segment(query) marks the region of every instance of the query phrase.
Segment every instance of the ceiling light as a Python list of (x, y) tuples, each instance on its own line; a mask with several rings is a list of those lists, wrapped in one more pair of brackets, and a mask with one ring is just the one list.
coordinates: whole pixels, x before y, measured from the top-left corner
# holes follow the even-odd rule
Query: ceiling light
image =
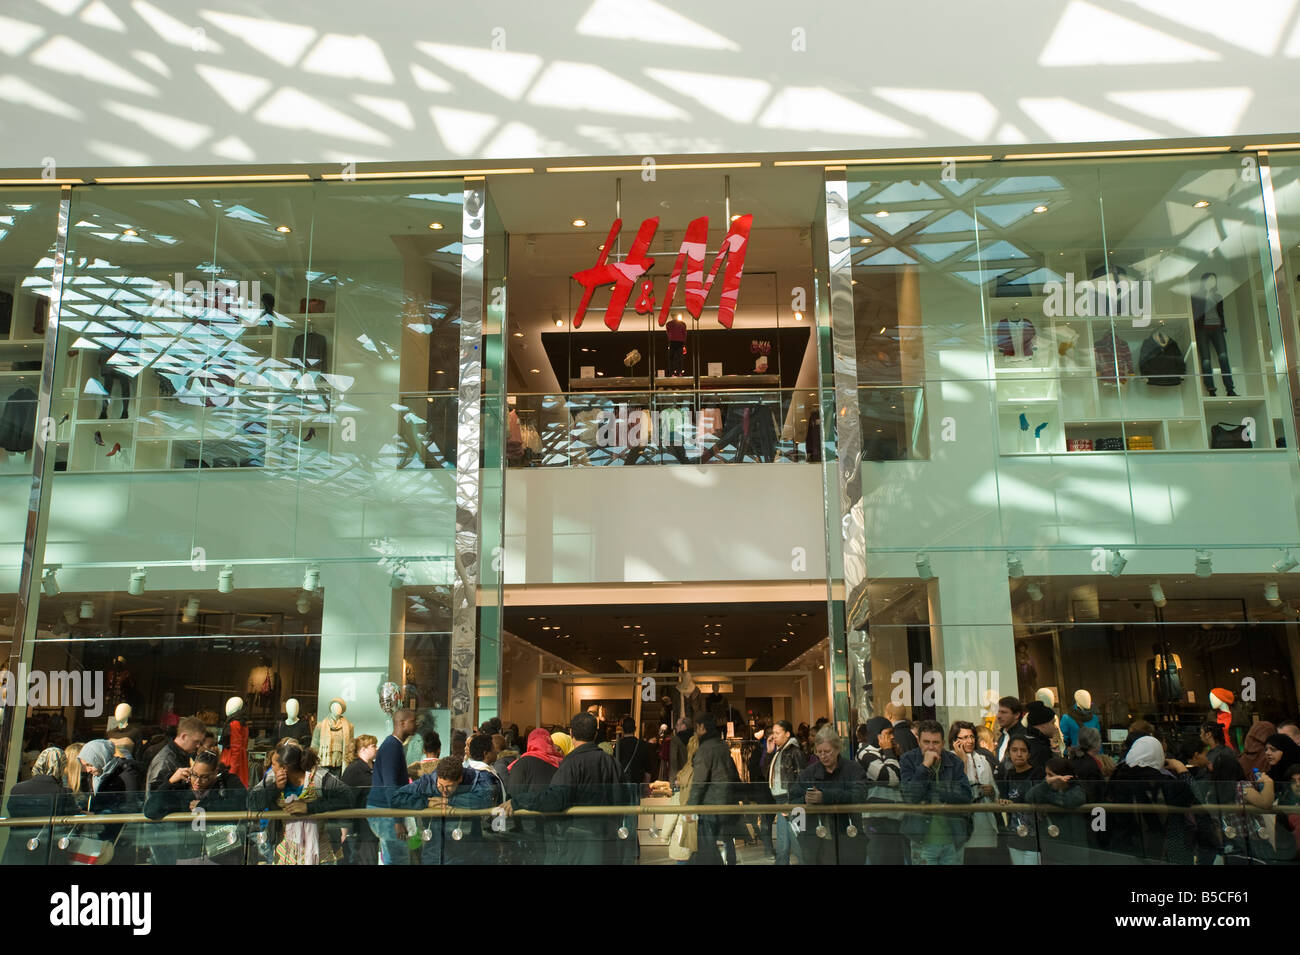
[(531, 370), (530, 368), (530, 373), (534, 374), (538, 374), (540, 373), (540, 369), (536, 368), (532, 368)]
[(41, 581), (41, 588), (44, 595), (50, 597), (58, 596), (61, 591), (57, 579), (56, 572), (57, 568), (51, 567), (44, 570)]
[(291, 232), (291, 228), (286, 225), (280, 225), (275, 228), (278, 233), (287, 234)]
[(1283, 549), (1283, 554), (1282, 558), (1273, 563), (1272, 567), (1275, 572), (1280, 574), (1285, 573), (1296, 567), (1299, 562), (1290, 552), (1289, 549)]
[(574, 218), (571, 222), (572, 226), (581, 228), (587, 226), (587, 220), (580, 218)]
[(563, 320), (558, 318), (554, 320), (555, 326), (559, 328), (563, 328), (564, 324)]
[(1280, 606), (1282, 602), (1279, 595), (1279, 590), (1277, 582), (1273, 581), (1269, 581), (1265, 583), (1264, 592), (1264, 597), (1269, 604), (1274, 607)]
[(1032, 213), (1039, 214), (1044, 213), (1048, 210), (1048, 206), (1039, 204), (1032, 209)]
[(319, 587), (320, 581), (320, 568), (316, 565), (310, 565), (305, 572), (302, 589), (309, 593), (313, 593)]
[(128, 586), (128, 593), (134, 596), (139, 596), (144, 592), (147, 573), (144, 566), (139, 566), (130, 574)]
[(741, 217), (740, 214), (735, 214), (730, 217), (730, 221), (735, 221)]
[(187, 601), (182, 614), (182, 622), (191, 624), (195, 622), (200, 606), (200, 602), (198, 596), (190, 596)]
[(804, 312), (796, 310), (793, 314), (796, 322), (801, 322), (804, 317)]
[(872, 237), (864, 237), (859, 240), (861, 245), (866, 245), (872, 242)]
[(888, 217), (890, 213), (886, 210), (881, 209), (875, 213), (875, 217), (879, 218), (883, 218)]
[(1121, 575), (1128, 561), (1123, 554), (1117, 550), (1109, 550), (1110, 562), (1109, 572), (1111, 576), (1116, 577)]
[(233, 591), (234, 587), (233, 580), (234, 572), (234, 568), (232, 564), (226, 564), (219, 573), (217, 587), (218, 591), (223, 594), (227, 594)]
[(1208, 207), (1211, 203), (1207, 200), (1199, 200), (1193, 204), (1194, 208), (1202, 209)]
[(1026, 590), (1030, 598), (1033, 602), (1042, 602), (1044, 595), (1040, 585), (1034, 582), (1030, 582), (1027, 586)]
[(923, 553), (918, 553), (915, 562), (918, 577), (923, 580), (928, 580), (934, 577), (929, 557)]
[(79, 618), (85, 620), (94, 618), (94, 603), (88, 599), (80, 602), (79, 613)]
[(1159, 581), (1152, 583), (1149, 588), (1152, 601), (1158, 607), (1164, 607), (1167, 603), (1167, 598)]
[(524, 337), (524, 333), (518, 331), (513, 333), (513, 337), (518, 338), (522, 338)]
[(1006, 559), (1008, 576), (1013, 579), (1017, 579), (1024, 576), (1024, 571), (1022, 562), (1018, 553), (1013, 552), (1008, 554)]
[(296, 602), (296, 609), (300, 615), (304, 615), (309, 612), (311, 605), (311, 599), (307, 594), (303, 593), (298, 596)]
[(442, 230), (444, 227), (442, 223), (435, 221), (434, 222), (430, 222), (428, 228), (432, 230)]
[(127, 228), (123, 230), (122, 235), (131, 237), (138, 236), (138, 232), (131, 228)]
[(1212, 576), (1212, 567), (1211, 552), (1200, 550), (1195, 551), (1195, 575), (1199, 577), (1206, 578)]

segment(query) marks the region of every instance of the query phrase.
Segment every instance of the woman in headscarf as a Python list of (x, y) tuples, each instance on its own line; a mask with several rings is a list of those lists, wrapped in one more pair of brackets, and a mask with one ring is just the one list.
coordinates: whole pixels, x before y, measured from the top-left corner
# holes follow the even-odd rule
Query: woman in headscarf
[[(661, 834), (668, 846), (668, 857), (680, 865), (688, 863), (698, 847), (698, 821), (689, 819), (685, 813), (668, 814)], [(693, 761), (699, 746), (700, 737), (693, 734), (688, 742), (686, 761), (675, 780), (677, 791), (670, 803), (675, 806), (686, 805), (693, 782)]]
[[(547, 731), (540, 728), (531, 731), (527, 738), (525, 752), (506, 766), (509, 790), (514, 808), (529, 810), (536, 809), (536, 798), (547, 789), (562, 759), (561, 751)], [(553, 831), (546, 820), (535, 818), (520, 819), (519, 862), (526, 864), (554, 863)]]
[[(142, 813), (145, 794), (145, 775), (136, 761), (118, 756), (114, 743), (106, 739), (95, 739), (84, 745), (78, 757), (83, 769), (83, 774), (90, 777), (92, 790), (87, 809), (90, 814)], [(124, 827), (120, 825), (106, 825), (93, 837), (115, 844), (112, 864), (132, 865), (136, 862), (134, 840), (119, 838)]]
[(1193, 805), (1194, 795), (1187, 767), (1177, 760), (1166, 758), (1161, 743), (1154, 736), (1143, 736), (1134, 740), (1123, 762), (1116, 769), (1110, 780), (1108, 801), (1133, 805), (1164, 805), (1170, 808), (1169, 813), (1112, 811), (1108, 828), (1111, 850), (1146, 860), (1176, 864), (1192, 863), (1191, 836), (1183, 814), (1175, 810)]
[(1277, 732), (1274, 724), (1266, 721), (1255, 722), (1246, 735), (1239, 760), (1243, 772), (1248, 780), (1252, 778), (1255, 768), (1265, 772), (1268, 768), (1265, 758), (1265, 740)]
[[(36, 818), (75, 814), (78, 810), (70, 792), (62, 783), (66, 762), (64, 751), (52, 746), (42, 751), (33, 765), (31, 778), (13, 785), (6, 808), (6, 815), (15, 818)], [(64, 864), (67, 860), (56, 848), (48, 825), (30, 828), (11, 828), (3, 860), (4, 865), (33, 864)], [(34, 849), (29, 844), (34, 840), (36, 844)]]
[(551, 734), (551, 740), (560, 752), (562, 758), (568, 756), (574, 748), (574, 744), (572, 739), (567, 733), (561, 732), (556, 732)]
[(1289, 779), (1286, 770), (1296, 764), (1300, 764), (1300, 746), (1286, 734), (1275, 733), (1265, 738), (1265, 747), (1264, 760), (1267, 765), (1266, 773), (1275, 783), (1286, 784)]

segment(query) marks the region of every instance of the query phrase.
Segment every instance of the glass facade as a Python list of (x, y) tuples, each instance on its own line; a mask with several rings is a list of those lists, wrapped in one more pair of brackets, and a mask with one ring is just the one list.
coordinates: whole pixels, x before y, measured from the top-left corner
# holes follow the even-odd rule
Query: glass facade
[[(801, 167), (742, 161), (726, 169), (319, 182), (243, 182), (0, 190), (0, 492), (8, 538), (2, 563), (7, 704), (1, 709), (8, 816), (68, 815), (75, 808), (156, 816), (193, 807), (125, 786), (122, 797), (15, 793), (44, 750), (128, 737), (140, 769), (197, 715), (237, 787), (203, 805), (235, 813), (209, 843), (175, 835), (188, 825), (130, 820), (121, 831), (8, 826), (5, 861), (45, 864), (114, 847), (115, 861), (166, 864), (200, 855), (228, 862), (729, 860), (806, 862), (1284, 861), (1286, 838), (1256, 839), (1212, 805), (1242, 801), (1203, 729), (1244, 769), (1268, 769), (1264, 740), (1298, 714), (1300, 499), (1297, 447), (1300, 158), (1223, 152), (1171, 157)], [(285, 736), (314, 749), (317, 769), (286, 768), (324, 810), (366, 806), (339, 786), (358, 749), (403, 732), (408, 789), (355, 823), (333, 819), (305, 849), (299, 832), (245, 813), (285, 806)], [(562, 763), (551, 788), (504, 770), (533, 740), (534, 727), (607, 741), (617, 764), (596, 823), (560, 820), (583, 785)], [(489, 755), (474, 749), (452, 809), (481, 812), (406, 825), (398, 812), (426, 806), (436, 764), (479, 726), (499, 734)], [(1084, 805), (1147, 801), (1153, 783), (1121, 764), (1159, 739), (1160, 837), (1117, 810), (1113, 830), (1087, 830)], [(718, 734), (686, 758), (697, 718), (708, 715)], [(499, 830), (486, 814), (506, 798), (523, 815)], [(681, 806), (727, 806), (691, 822)], [(35, 698), (28, 673), (62, 690)], [(945, 756), (926, 757), (937, 720)], [(1276, 800), (1296, 799), (1278, 767)]]

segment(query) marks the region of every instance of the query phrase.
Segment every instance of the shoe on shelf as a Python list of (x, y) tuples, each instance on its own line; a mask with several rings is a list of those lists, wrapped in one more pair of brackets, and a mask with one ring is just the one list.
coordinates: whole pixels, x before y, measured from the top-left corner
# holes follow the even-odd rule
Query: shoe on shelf
[(108, 453), (106, 457), (112, 457), (117, 454), (121, 451), (121, 447), (120, 443), (116, 442), (113, 447)]
[(104, 446), (105, 444), (104, 440), (100, 431), (96, 431), (93, 436), (94, 442), (97, 446)]
[(1233, 388), (1228, 388), (1226, 391), (1226, 396), (1231, 397), (1239, 397)]

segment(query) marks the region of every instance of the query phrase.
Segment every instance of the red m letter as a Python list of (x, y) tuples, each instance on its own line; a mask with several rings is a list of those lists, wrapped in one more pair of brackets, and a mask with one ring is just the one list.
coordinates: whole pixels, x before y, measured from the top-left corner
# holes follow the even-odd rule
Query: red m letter
[(704, 303), (715, 279), (719, 267), (725, 260), (726, 264), (717, 320), (726, 328), (732, 327), (753, 216), (748, 214), (736, 218), (730, 225), (706, 281), (703, 275), (703, 266), (707, 245), (708, 217), (694, 219), (688, 227), (669, 280), (658, 322), (661, 326), (665, 324), (674, 299), (684, 260), (686, 261), (686, 308), (695, 319), (700, 318)]

